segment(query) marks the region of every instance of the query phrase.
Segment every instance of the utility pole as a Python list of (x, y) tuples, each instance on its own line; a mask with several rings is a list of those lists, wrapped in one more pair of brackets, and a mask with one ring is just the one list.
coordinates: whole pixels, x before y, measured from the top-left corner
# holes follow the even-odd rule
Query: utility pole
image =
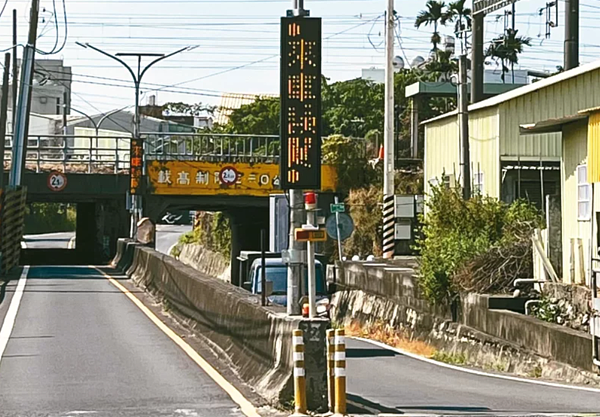
[(476, 103), (483, 100), (484, 96), (483, 83), (484, 85), (484, 22), (484, 13), (480, 12), (478, 13), (473, 13), (472, 26), (472, 48), (471, 71), (471, 103)]
[(17, 10), (13, 8), (13, 46), (12, 79), (12, 118), (11, 122), (12, 124), (12, 134), (14, 135), (15, 128), (16, 114), (17, 101), (18, 89), (18, 73), (17, 50), (17, 44), (18, 40), (17, 35)]
[(387, 0), (386, 25), (386, 50), (385, 57), (386, 61), (385, 74), (385, 104), (384, 135), (384, 176), (383, 193), (384, 197), (383, 212), (383, 255), (385, 259), (390, 259), (394, 257), (395, 240), (394, 194), (395, 190), (394, 177), (395, 172), (394, 129), (394, 120), (395, 116), (394, 105), (394, 70), (393, 66), (394, 50), (394, 31), (395, 25), (394, 0)]
[(461, 161), (460, 161), (462, 185), (463, 189), (463, 199), (466, 200), (470, 199), (471, 195), (470, 153), (469, 138), (469, 126), (467, 80), (467, 57), (463, 53), (459, 58), (459, 82), (458, 113), (460, 137)]
[[(140, 93), (140, 87), (144, 74), (155, 64), (163, 60), (185, 51), (193, 49), (189, 47), (182, 48), (169, 54), (145, 53), (118, 53), (113, 55), (87, 43), (84, 44), (76, 42), (79, 46), (92, 49), (118, 62), (128, 70), (133, 79), (135, 90), (135, 104), (133, 137), (131, 141), (130, 152), (130, 192), (133, 197), (132, 222), (130, 236), (133, 240), (137, 235), (137, 224), (142, 216), (142, 196), (144, 188), (143, 183), (146, 170), (146, 165), (143, 150), (143, 144), (140, 129), (141, 122), (139, 109)], [(137, 70), (136, 72), (120, 57), (132, 57), (137, 58)], [(144, 57), (155, 58), (151, 62), (142, 69), (141, 62)]]
[(23, 56), (18, 105), (17, 113), (15, 123), (15, 131), (13, 137), (13, 146), (12, 161), (9, 181), (10, 187), (16, 187), (21, 185), (23, 172), (25, 167), (26, 157), (29, 116), (31, 105), (32, 88), (35, 60), (35, 53), (39, 12), (39, 0), (32, 0), (29, 36), (28, 37), (28, 42), (24, 50)]
[(564, 52), (564, 69), (569, 70), (578, 66), (579, 64), (579, 0), (565, 0), (565, 29)]
[(10, 53), (6, 53), (4, 63), (4, 71), (2, 89), (2, 95), (0, 105), (0, 190), (4, 188), (4, 167), (5, 145), (6, 131), (8, 107), (8, 102), (10, 66), (10, 62), (11, 58)]
[[(63, 135), (66, 136), (67, 134), (67, 124), (68, 126), (67, 117), (67, 110), (68, 112), (67, 105), (67, 92), (65, 91), (63, 92), (62, 105), (62, 109), (63, 129)], [(66, 137), (64, 139), (66, 142)]]

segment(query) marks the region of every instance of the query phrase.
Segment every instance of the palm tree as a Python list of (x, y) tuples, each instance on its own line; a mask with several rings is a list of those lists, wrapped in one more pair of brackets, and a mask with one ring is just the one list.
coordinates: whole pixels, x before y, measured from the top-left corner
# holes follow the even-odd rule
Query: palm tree
[[(518, 55), (522, 53), (525, 46), (531, 46), (531, 38), (521, 36), (517, 36), (518, 30), (508, 29), (505, 34), (493, 39), (490, 45), (486, 51), (485, 55), (493, 60), (501, 64), (502, 74), (501, 78), (504, 83), (505, 81), (505, 75), (509, 70), (512, 71), (513, 81), (514, 84), (514, 65), (518, 63)], [(510, 63), (510, 70), (508, 66)]]
[(428, 0), (426, 4), (426, 10), (419, 12), (415, 21), (415, 27), (419, 28), (423, 25), (427, 26), (429, 25), (433, 25), (434, 31), (431, 38), (431, 43), (432, 41), (434, 51), (438, 49), (437, 46), (442, 40), (438, 31), (438, 25), (441, 24), (443, 25), (444, 9), (446, 6), (444, 1)]
[(446, 50), (435, 50), (432, 60), (428, 61), (424, 68), (426, 72), (434, 77), (433, 81), (450, 81), (452, 74), (458, 73), (458, 64), (457, 60), (452, 58), (452, 51)]
[(441, 22), (443, 26), (444, 25), (451, 22), (455, 23), (455, 34), (463, 33), (471, 28), (472, 24), (471, 9), (465, 6), (466, 0), (458, 0), (450, 3), (449, 4), (446, 11), (443, 15)]

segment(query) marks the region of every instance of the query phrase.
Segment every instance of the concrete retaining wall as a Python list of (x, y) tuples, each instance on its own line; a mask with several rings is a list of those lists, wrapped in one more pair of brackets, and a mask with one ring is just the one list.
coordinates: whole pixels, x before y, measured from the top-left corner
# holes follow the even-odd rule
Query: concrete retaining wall
[(396, 327), (408, 328), (417, 333), (428, 333), (437, 321), (451, 318), (450, 310), (445, 308), (432, 306), (426, 300), (422, 298), (414, 270), (408, 267), (373, 263), (345, 262), (342, 267), (336, 271), (333, 267), (328, 268), (328, 281), (335, 282), (337, 290), (333, 298), (334, 312), (336, 320), (348, 322), (357, 319), (361, 322), (366, 323), (380, 320), (390, 323)]
[[(490, 352), (487, 359), (495, 355), (504, 361), (504, 351), (510, 348), (513, 362), (505, 367), (514, 369), (514, 364), (518, 364), (520, 354), (536, 358), (544, 366), (553, 361), (569, 365), (563, 367), (553, 364), (547, 375), (559, 373), (573, 375), (577, 372), (566, 368), (573, 367), (587, 372), (585, 378), (589, 378), (588, 373), (597, 371), (592, 363), (591, 340), (590, 334), (506, 310), (489, 309), (489, 295), (468, 294), (461, 297), (461, 304), (453, 316), (448, 309), (432, 306), (422, 297), (414, 270), (387, 264), (345, 262), (340, 269), (328, 271), (328, 281), (336, 283), (337, 290), (333, 298), (333, 312), (335, 320), (345, 324), (356, 322), (367, 327), (378, 323), (409, 331), (410, 338), (417, 337), (431, 342), (440, 349), (469, 353), (468, 345), (485, 346)], [(546, 376), (546, 368), (541, 371)]]
[(192, 267), (204, 274), (215, 277), (227, 282), (231, 282), (231, 269), (230, 260), (221, 254), (207, 249), (201, 245), (195, 244), (184, 244), (181, 248), (181, 252), (177, 259), (183, 263)]
[(490, 335), (510, 342), (544, 357), (568, 364), (587, 371), (596, 371), (592, 361), (592, 342), (589, 334), (551, 323), (544, 322), (533, 317), (505, 310), (488, 310), (488, 295), (468, 294), (462, 298), (462, 323)]
[(203, 274), (171, 257), (159, 253), (151, 249), (122, 240), (119, 244), (119, 251), (114, 263), (122, 269), (127, 268), (127, 273), (135, 283), (158, 298), (168, 310), (181, 320), (199, 336), (209, 341), (227, 356), (240, 377), (269, 402), (284, 404), (292, 398), (293, 390), (292, 331), (299, 328), (303, 330), (305, 335), (307, 390), (310, 408), (316, 410), (326, 408), (326, 378), (325, 331), (330, 322), (323, 320), (308, 320), (288, 317), (282, 307), (261, 307), (259, 298), (241, 289)]

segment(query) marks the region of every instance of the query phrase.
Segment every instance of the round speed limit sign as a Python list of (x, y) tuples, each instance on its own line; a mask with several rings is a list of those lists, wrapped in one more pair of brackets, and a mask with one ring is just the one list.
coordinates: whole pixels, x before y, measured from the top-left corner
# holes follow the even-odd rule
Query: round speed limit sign
[(49, 174), (47, 184), (50, 190), (57, 192), (64, 190), (67, 184), (67, 180), (66, 175), (60, 172), (54, 171)]
[(235, 168), (230, 166), (231, 167), (226, 167), (221, 170), (220, 175), (220, 179), (223, 184), (228, 185), (232, 185), (236, 183), (238, 179), (239, 174)]

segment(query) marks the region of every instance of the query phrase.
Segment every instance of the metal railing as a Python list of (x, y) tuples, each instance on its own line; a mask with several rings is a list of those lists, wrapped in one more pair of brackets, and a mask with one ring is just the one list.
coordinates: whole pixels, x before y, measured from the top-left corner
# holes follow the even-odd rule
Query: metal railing
[(278, 163), (280, 147), (279, 135), (204, 134), (172, 133), (143, 133), (142, 136), (145, 140), (145, 152), (147, 160), (182, 160), (220, 162), (251, 162)]
[[(28, 137), (28, 141), (26, 157), (26, 169), (35, 171), (37, 173), (58, 170), (67, 173), (127, 173), (129, 169), (130, 151), (130, 137), (92, 136), (68, 135), (36, 135)], [(5, 153), (5, 166), (11, 164), (12, 152), (12, 139), (9, 135), (6, 140)]]
[[(130, 137), (65, 135), (29, 135), (26, 157), (26, 168), (37, 173), (58, 170), (67, 173), (104, 173), (125, 174), (129, 173), (130, 157)], [(143, 133), (145, 160), (150, 161), (154, 160), (167, 161), (171, 160), (244, 163), (279, 163), (280, 144), (279, 135), (201, 134), (179, 133)], [(12, 137), (7, 135), (5, 150), (5, 168), (11, 164)], [(355, 144), (361, 155), (366, 154), (367, 141), (360, 139), (354, 139)]]

